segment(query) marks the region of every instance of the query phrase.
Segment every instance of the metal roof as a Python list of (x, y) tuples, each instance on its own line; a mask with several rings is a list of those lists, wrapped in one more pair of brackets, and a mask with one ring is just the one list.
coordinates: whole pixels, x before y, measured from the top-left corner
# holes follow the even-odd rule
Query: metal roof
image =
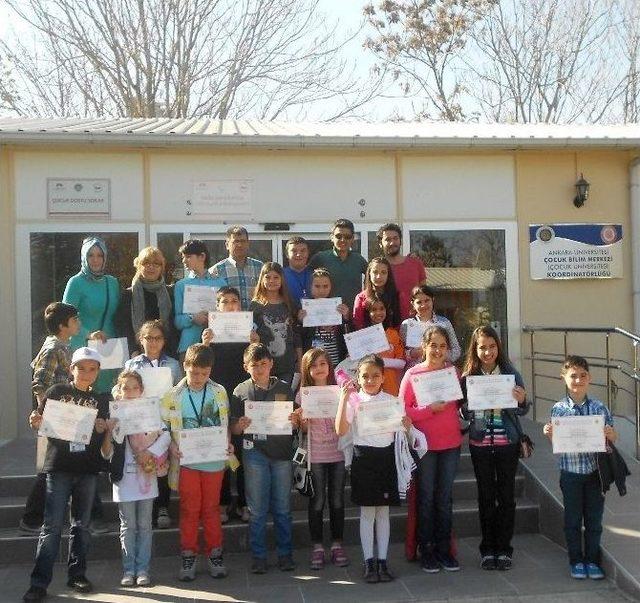
[(620, 125), (495, 124), (485, 124), (442, 122), (398, 122), (370, 123), (363, 122), (301, 123), (252, 120), (176, 119), (170, 118), (62, 119), (18, 118), (0, 117), (0, 143), (49, 144), (89, 143), (136, 146), (229, 146), (295, 148), (367, 148), (390, 149), (448, 148), (493, 148), (497, 149), (591, 147), (632, 149), (640, 147), (640, 124)]

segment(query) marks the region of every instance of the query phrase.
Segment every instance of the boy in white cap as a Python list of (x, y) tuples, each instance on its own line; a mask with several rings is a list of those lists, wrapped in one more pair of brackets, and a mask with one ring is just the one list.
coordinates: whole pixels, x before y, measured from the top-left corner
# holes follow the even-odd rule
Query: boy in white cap
[(67, 384), (56, 384), (48, 389), (45, 398), (29, 418), (31, 428), (38, 429), (41, 425), (43, 412), (48, 399), (97, 409), (97, 416), (89, 443), (83, 444), (49, 437), (43, 470), (47, 475), (47, 485), (44, 518), (37, 549), (35, 566), (31, 574), (31, 586), (23, 597), (23, 601), (40, 601), (46, 597), (48, 586), (52, 579), (53, 565), (58, 555), (67, 502), (71, 496), (71, 525), (69, 535), (68, 586), (79, 592), (91, 592), (92, 586), (86, 576), (86, 556), (89, 540), (88, 528), (98, 472), (104, 469), (105, 452), (110, 449), (108, 445), (114, 423), (108, 419), (110, 394), (93, 393), (92, 387), (100, 372), (101, 356), (95, 350), (82, 346), (73, 353), (71, 364), (72, 381)]

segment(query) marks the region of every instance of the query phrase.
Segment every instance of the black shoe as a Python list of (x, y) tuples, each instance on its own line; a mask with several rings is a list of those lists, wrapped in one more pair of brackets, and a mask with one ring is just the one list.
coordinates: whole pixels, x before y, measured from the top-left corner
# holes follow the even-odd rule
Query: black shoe
[(496, 569), (502, 571), (506, 571), (512, 569), (512, 559), (510, 555), (503, 554), (496, 557)]
[(378, 569), (375, 557), (365, 560), (364, 578), (365, 582), (370, 583), (376, 583), (380, 581), (380, 577), (378, 573)]
[(91, 592), (93, 588), (91, 582), (84, 576), (77, 576), (73, 577), (70, 577), (67, 582), (67, 586), (74, 589), (76, 592), (83, 593), (87, 593)]
[(421, 567), (422, 571), (429, 573), (437, 573), (441, 570), (441, 566), (434, 554), (429, 552), (429, 553), (424, 554), (421, 560)]
[(26, 602), (37, 602), (41, 601), (45, 599), (47, 595), (46, 589), (38, 586), (31, 586), (26, 592), (23, 596), (22, 600)]
[(295, 569), (296, 565), (291, 555), (286, 555), (278, 557), (278, 568), (282, 571), (292, 571)]
[(387, 582), (394, 581), (395, 577), (388, 569), (387, 565), (386, 560), (378, 560), (377, 565), (377, 570), (380, 582)]
[(496, 570), (496, 557), (493, 555), (484, 555), (481, 560), (480, 567), (484, 570)]
[(267, 561), (266, 559), (254, 558), (252, 562), (251, 569), (250, 568), (251, 573), (256, 574), (266, 574), (268, 570)]
[(440, 564), (444, 570), (452, 572), (460, 570), (460, 566), (457, 560), (451, 555), (447, 553), (448, 554), (437, 554), (437, 559)]

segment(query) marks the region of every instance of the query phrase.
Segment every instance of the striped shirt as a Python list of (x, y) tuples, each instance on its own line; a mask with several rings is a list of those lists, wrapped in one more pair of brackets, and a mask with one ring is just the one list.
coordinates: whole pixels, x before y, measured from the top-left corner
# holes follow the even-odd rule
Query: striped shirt
[[(586, 397), (582, 404), (576, 404), (571, 398), (567, 396), (556, 403), (551, 410), (551, 417), (575, 416), (584, 415), (604, 415), (605, 425), (613, 426), (613, 422), (612, 415), (605, 405), (599, 400)], [(583, 474), (589, 474), (593, 472), (597, 469), (596, 453), (564, 453), (559, 455), (558, 463), (561, 470), (572, 473)]]
[(257, 285), (259, 276), (263, 263), (256, 259), (249, 257), (246, 258), (244, 266), (239, 267), (236, 261), (230, 256), (210, 267), (209, 271), (212, 276), (220, 278), (226, 281), (227, 286), (233, 287), (239, 290), (241, 298), (241, 306), (243, 311), (247, 311)]

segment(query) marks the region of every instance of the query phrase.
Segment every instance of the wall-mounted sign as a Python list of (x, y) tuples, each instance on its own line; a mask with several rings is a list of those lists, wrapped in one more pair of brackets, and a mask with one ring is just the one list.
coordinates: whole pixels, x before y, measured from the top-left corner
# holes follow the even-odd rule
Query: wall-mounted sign
[(586, 279), (623, 278), (622, 226), (617, 224), (538, 224), (529, 226), (530, 244), (530, 271), (532, 279)]
[(187, 201), (185, 212), (187, 216), (208, 217), (247, 217), (252, 215), (252, 202), (253, 180), (220, 180), (198, 181), (194, 182), (192, 199)]
[(110, 179), (97, 179), (47, 178), (47, 210), (49, 216), (97, 216), (110, 217)]

